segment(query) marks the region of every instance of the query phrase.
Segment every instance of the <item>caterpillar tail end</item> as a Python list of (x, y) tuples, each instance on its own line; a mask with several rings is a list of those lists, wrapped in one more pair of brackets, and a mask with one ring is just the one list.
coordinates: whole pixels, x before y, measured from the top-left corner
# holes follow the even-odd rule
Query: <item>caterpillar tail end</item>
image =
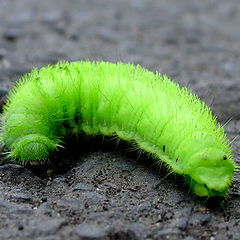
[(14, 160), (12, 161), (15, 163), (23, 165), (29, 164), (34, 165), (38, 165), (46, 163), (50, 156), (50, 153), (57, 149), (60, 145), (46, 137), (46, 136), (39, 134), (30, 134), (20, 138), (17, 142), (13, 144), (11, 148), (11, 152), (9, 153), (9, 157)]

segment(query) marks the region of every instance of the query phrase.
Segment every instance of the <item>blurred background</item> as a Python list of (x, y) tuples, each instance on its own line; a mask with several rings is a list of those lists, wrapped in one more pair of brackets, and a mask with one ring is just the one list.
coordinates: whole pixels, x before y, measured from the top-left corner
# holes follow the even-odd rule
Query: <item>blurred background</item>
[(179, 82), (183, 86), (189, 87), (211, 106), (221, 121), (226, 121), (231, 117), (239, 119), (240, 113), (238, 106), (240, 98), (240, 33), (239, 29), (240, 21), (240, 5), (239, 0), (190, 0), (70, 0), (43, 0), (39, 1), (29, 0), (0, 0), (0, 84), (7, 87), (17, 80), (21, 75), (29, 71), (34, 67), (39, 67), (59, 61), (67, 60), (71, 61), (88, 59), (90, 60), (119, 61), (136, 63), (153, 71), (165, 73), (175, 81)]

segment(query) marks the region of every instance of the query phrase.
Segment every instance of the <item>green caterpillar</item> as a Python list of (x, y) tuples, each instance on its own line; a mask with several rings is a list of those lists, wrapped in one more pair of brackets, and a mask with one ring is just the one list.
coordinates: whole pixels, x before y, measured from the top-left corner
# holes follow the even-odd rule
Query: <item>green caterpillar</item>
[(233, 173), (237, 168), (234, 162), (231, 148), (223, 128), (218, 124), (207, 106), (185, 88), (181, 88), (166, 77), (159, 74), (155, 74), (138, 66), (128, 64), (118, 63), (79, 61), (81, 62), (63, 63), (34, 70), (22, 78), (11, 92), (3, 109), (1, 134), (2, 142), (11, 151), (7, 154), (15, 163), (24, 164), (31, 162), (44, 163), (50, 158), (50, 154), (63, 145), (63, 139), (73, 134), (80, 134), (113, 136), (117, 135), (121, 139), (133, 142), (141, 149), (151, 154), (157, 161), (166, 163), (171, 172), (184, 176), (191, 189), (197, 196), (209, 198), (214, 196), (226, 197), (232, 179)]

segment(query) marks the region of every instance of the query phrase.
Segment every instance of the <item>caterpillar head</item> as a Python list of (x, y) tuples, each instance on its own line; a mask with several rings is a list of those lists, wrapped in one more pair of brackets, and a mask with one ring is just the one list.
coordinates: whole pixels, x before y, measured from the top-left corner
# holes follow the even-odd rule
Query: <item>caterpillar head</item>
[(189, 167), (190, 171), (189, 170), (190, 182), (190, 186), (194, 193), (199, 196), (208, 198), (211, 197), (224, 197), (227, 195), (227, 191), (231, 182), (234, 170), (234, 166), (231, 159), (223, 151), (216, 149), (208, 149), (203, 152), (199, 153), (192, 156), (189, 162), (191, 163)]

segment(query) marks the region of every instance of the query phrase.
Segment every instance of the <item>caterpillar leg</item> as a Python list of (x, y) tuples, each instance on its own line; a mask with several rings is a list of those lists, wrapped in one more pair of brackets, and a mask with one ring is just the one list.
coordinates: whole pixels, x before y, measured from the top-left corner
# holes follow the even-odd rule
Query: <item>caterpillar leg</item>
[(60, 145), (46, 137), (46, 136), (39, 134), (31, 134), (27, 135), (17, 139), (17, 141), (13, 144), (11, 148), (10, 157), (14, 159), (14, 161), (23, 165), (29, 162), (32, 162), (36, 164), (40, 164), (46, 162), (49, 158), (50, 153), (60, 146)]

